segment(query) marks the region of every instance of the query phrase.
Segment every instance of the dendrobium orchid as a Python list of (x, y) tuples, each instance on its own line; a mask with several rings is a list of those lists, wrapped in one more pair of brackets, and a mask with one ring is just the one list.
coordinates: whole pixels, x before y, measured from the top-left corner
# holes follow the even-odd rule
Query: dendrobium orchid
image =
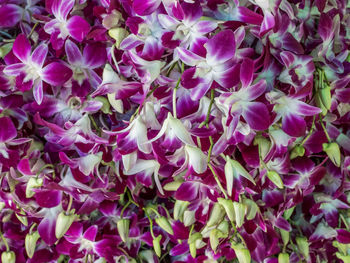
[(84, 0), (0, 0), (0, 261), (4, 263), (54, 263), (58, 262), (81, 263), (164, 262), (181, 263), (255, 262), (274, 263), (350, 262), (350, 107), (349, 4), (344, 1), (319, 1), (255, 0), (246, 1), (150, 0), (123, 1), (119, 0), (88, 1)]

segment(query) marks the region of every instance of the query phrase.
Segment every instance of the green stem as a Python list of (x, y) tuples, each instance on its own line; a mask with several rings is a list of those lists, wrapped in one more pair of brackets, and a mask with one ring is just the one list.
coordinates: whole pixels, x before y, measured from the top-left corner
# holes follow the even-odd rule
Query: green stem
[(150, 224), (150, 232), (153, 239), (154, 239), (156, 238), (153, 231), (153, 222), (148, 213), (146, 208), (143, 208), (143, 211), (144, 209), (146, 215), (149, 220)]
[(202, 128), (205, 124), (208, 127), (209, 120), (212, 107), (212, 106), (214, 102), (214, 98), (215, 92), (212, 88), (211, 93), (211, 98), (209, 107), (207, 113), (205, 121), (202, 122), (199, 126), (199, 128)]
[(212, 136), (209, 136), (210, 146), (208, 150), (207, 164), (208, 163), (210, 163), (212, 151), (214, 144)]
[(70, 211), (72, 206), (73, 200), (73, 199), (72, 195), (69, 195), (69, 201), (68, 206), (66, 212), (66, 214), (69, 214)]
[(9, 250), (10, 252), (10, 249), (8, 243), (6, 239), (3, 235), (1, 231), (0, 233), (0, 236), (3, 241), (6, 248), (7, 253)]
[(332, 141), (323, 122), (322, 116), (321, 114), (319, 115), (320, 119), (320, 123), (325, 134), (329, 143), (330, 142)]
[(50, 168), (54, 169), (54, 168), (53, 164), (44, 164), (46, 165), (42, 166), (36, 174), (37, 178), (41, 173), (42, 171), (43, 173), (43, 170), (47, 169), (45, 168)]
[(39, 25), (39, 22), (36, 22), (32, 28), (28, 36), (28, 40), (34, 32), (35, 28)]
[(228, 194), (227, 196), (226, 192), (223, 187), (218, 177), (215, 172), (215, 171), (210, 163), (208, 163), (208, 165), (217, 183), (225, 198), (226, 199), (228, 199)]
[(303, 146), (308, 139), (309, 139), (312, 134), (314, 129), (315, 129), (315, 120), (316, 116), (314, 114), (313, 119), (313, 120), (311, 128), (308, 134), (301, 143), (300, 145)]
[(173, 105), (173, 114), (174, 118), (177, 118), (176, 101), (176, 96), (177, 90), (179, 86), (181, 79), (182, 74), (179, 78), (173, 91), (172, 101)]

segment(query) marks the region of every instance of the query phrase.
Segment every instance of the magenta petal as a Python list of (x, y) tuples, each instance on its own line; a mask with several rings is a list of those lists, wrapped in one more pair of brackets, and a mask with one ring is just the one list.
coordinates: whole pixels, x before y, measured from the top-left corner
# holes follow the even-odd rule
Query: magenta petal
[(67, 29), (71, 37), (78, 41), (78, 42), (82, 42), (83, 40), (90, 30), (90, 26), (86, 20), (79, 16), (72, 16), (68, 21), (67, 25)]
[(106, 49), (104, 45), (96, 44), (92, 45), (88, 45), (84, 48), (83, 55), (84, 61), (86, 66), (92, 69), (102, 66), (106, 61), (107, 57)]
[(38, 231), (40, 235), (40, 236), (47, 245), (53, 245), (56, 241), (57, 240), (55, 235), (56, 219), (58, 215), (57, 210), (59, 210), (55, 208), (51, 208), (48, 212), (44, 219), (42, 219), (38, 227)]
[(66, 81), (70, 79), (72, 75), (72, 70), (67, 67), (61, 63), (57, 62), (53, 62), (45, 67), (43, 70), (43, 80), (48, 83), (52, 85), (57, 86), (63, 85)]
[(282, 122), (282, 130), (289, 135), (295, 137), (299, 137), (304, 135), (306, 130), (306, 125), (305, 120), (301, 117), (297, 115), (289, 114), (288, 114), (284, 116)]
[(152, 13), (157, 9), (161, 2), (161, 0), (134, 0), (133, 3), (133, 9), (137, 14), (141, 16), (148, 15)]
[(16, 56), (18, 58), (23, 62), (25, 62), (29, 59), (31, 50), (31, 46), (28, 39), (27, 38), (24, 34), (19, 34), (21, 35), (18, 35), (13, 45), (13, 52)]
[(13, 27), (21, 20), (23, 11), (22, 7), (18, 5), (12, 4), (2, 4), (4, 5), (0, 6), (0, 27)]
[(5, 67), (3, 71), (6, 75), (13, 76), (17, 76), (24, 72), (25, 64), (21, 63), (15, 63), (17, 64), (12, 64), (8, 66)]
[(207, 57), (206, 55), (207, 60), (210, 65), (215, 65), (220, 64), (230, 59), (234, 56), (236, 47), (235, 44), (235, 38), (233, 32), (230, 30), (224, 30), (217, 34), (206, 42), (205, 47), (207, 51)]
[(299, 101), (294, 102), (296, 103), (295, 108), (296, 108), (295, 113), (296, 113), (303, 116), (312, 116), (318, 114), (322, 111), (320, 108), (312, 106), (306, 103)]
[(57, 206), (60, 204), (62, 197), (62, 192), (57, 190), (40, 190), (42, 191), (37, 191), (35, 194), (35, 198), (39, 206), (43, 207), (50, 208)]
[(66, 20), (70, 11), (72, 10), (75, 2), (75, 0), (53, 0), (53, 2), (51, 7), (52, 13), (56, 16), (54, 17), (59, 18), (62, 20)]
[(43, 97), (43, 84), (41, 80), (39, 79), (37, 79), (34, 84), (33, 91), (34, 98), (38, 105), (40, 105), (42, 103)]
[(83, 237), (84, 238), (91, 241), (95, 241), (95, 240), (97, 233), (98, 229), (97, 225), (93, 225), (91, 226), (84, 232)]
[(264, 103), (258, 102), (248, 102), (244, 104), (243, 111), (242, 115), (251, 128), (257, 130), (264, 130), (268, 128), (270, 124), (270, 118), (269, 113), (267, 108)]
[(175, 246), (171, 249), (169, 254), (172, 256), (176, 256), (181, 255), (187, 252), (188, 252), (189, 248), (187, 241), (182, 243)]
[(17, 135), (17, 131), (12, 121), (9, 117), (4, 117), (0, 118), (0, 142), (5, 142), (10, 141), (16, 137)]
[(37, 64), (41, 69), (44, 64), (48, 51), (48, 46), (45, 44), (41, 44), (33, 51), (32, 58), (31, 56), (32, 61), (36, 64)]
[(23, 159), (21, 160), (20, 160), (17, 166), (18, 172), (19, 170), (22, 174), (27, 175), (32, 175), (31, 167), (30, 166), (29, 159)]
[(253, 79), (254, 67), (254, 62), (250, 59), (245, 59), (242, 63), (240, 69), (240, 78), (242, 85), (242, 87), (248, 87), (251, 83)]
[(179, 57), (185, 64), (190, 66), (194, 66), (201, 61), (205, 59), (192, 52), (188, 50), (181, 47), (180, 47), (176, 49), (176, 51)]
[(257, 83), (246, 88), (245, 87), (245, 91), (249, 100), (253, 100), (257, 98), (263, 94), (266, 90), (267, 85), (266, 80), (262, 79), (257, 82)]
[(346, 230), (342, 229), (338, 229), (337, 232), (337, 237), (336, 237), (338, 242), (345, 244), (349, 244), (350, 242), (350, 232)]
[(193, 100), (199, 100), (207, 93), (211, 86), (213, 81), (209, 78), (203, 78), (205, 79), (200, 79), (200, 81), (198, 85), (196, 87), (192, 89), (191, 94)]
[(279, 217), (278, 217), (275, 223), (276, 227), (277, 227), (286, 231), (290, 232), (292, 230), (291, 226), (288, 221), (281, 216)]
[(190, 182), (185, 182), (181, 184), (181, 185), (177, 190), (175, 194), (175, 198), (179, 200), (188, 201), (194, 200), (197, 196), (198, 195), (199, 185), (198, 183)]
[(74, 65), (75, 64), (83, 61), (83, 58), (81, 53), (77, 45), (71, 41), (69, 40), (67, 40), (65, 44), (65, 49), (67, 56), (68, 61), (69, 63)]

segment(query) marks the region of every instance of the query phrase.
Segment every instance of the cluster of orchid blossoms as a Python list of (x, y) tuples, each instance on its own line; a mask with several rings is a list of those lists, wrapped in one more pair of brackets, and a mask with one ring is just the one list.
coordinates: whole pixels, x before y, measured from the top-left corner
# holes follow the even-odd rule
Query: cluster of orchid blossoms
[(232, 262), (295, 263), (350, 262), (350, 2), (345, 0), (248, 0), (0, 0), (0, 251), (2, 263), (143, 263), (171, 262), (216, 263)]

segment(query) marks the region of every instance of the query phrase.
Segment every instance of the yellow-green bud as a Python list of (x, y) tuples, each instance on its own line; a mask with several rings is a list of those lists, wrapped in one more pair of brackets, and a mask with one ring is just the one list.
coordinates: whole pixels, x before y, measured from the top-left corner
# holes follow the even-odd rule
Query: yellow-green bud
[(39, 231), (36, 231), (32, 233), (28, 233), (25, 238), (25, 246), (26, 252), (29, 258), (32, 258), (34, 254), (36, 247), (37, 240), (38, 240), (40, 236), (38, 232)]
[(306, 259), (310, 258), (309, 257), (309, 245), (308, 241), (306, 237), (296, 237), (296, 242), (300, 252), (301, 252)]
[(28, 180), (26, 188), (26, 197), (29, 198), (33, 197), (35, 194), (36, 193), (31, 190), (34, 188), (39, 188), (41, 187), (43, 183), (43, 179), (41, 178), (32, 177)]
[(295, 158), (304, 156), (305, 152), (305, 148), (301, 145), (296, 145), (298, 146), (295, 146), (291, 152), (290, 157), (290, 159), (294, 159)]
[(117, 226), (118, 232), (123, 242), (126, 242), (128, 237), (129, 231), (130, 220), (124, 218), (117, 221)]
[(235, 214), (236, 227), (238, 227), (238, 228), (242, 226), (244, 222), (244, 218), (246, 213), (246, 209), (247, 209), (246, 205), (241, 203), (235, 202), (233, 202), (233, 203)]
[(218, 198), (218, 203), (223, 206), (230, 221), (233, 222), (235, 219), (235, 214), (234, 210), (233, 201), (231, 200), (220, 198)]
[(14, 252), (12, 251), (4, 251), (6, 252), (2, 252), (1, 257), (1, 261), (4, 263), (15, 263), (16, 261), (16, 256)]
[(289, 254), (285, 253), (280, 253), (278, 257), (278, 263), (289, 263)]
[(240, 263), (251, 263), (251, 256), (249, 250), (246, 248), (241, 244), (232, 244), (232, 248), (234, 249), (236, 255), (239, 262)]
[(272, 181), (278, 188), (283, 189), (284, 185), (281, 178), (277, 172), (272, 170), (267, 172), (267, 176), (271, 182)]
[(212, 226), (216, 224), (220, 223), (220, 222), (223, 218), (225, 216), (225, 212), (221, 205), (219, 203), (215, 203), (213, 207), (208, 221), (207, 224), (208, 227)]
[(284, 246), (286, 246), (289, 242), (290, 237), (290, 233), (288, 231), (281, 229), (280, 230), (281, 235), (283, 242)]
[(153, 247), (155, 252), (158, 257), (162, 256), (161, 255), (161, 250), (160, 241), (162, 237), (163, 236), (159, 235), (154, 239), (153, 240)]
[(335, 166), (340, 167), (341, 161), (341, 155), (339, 145), (335, 142), (331, 142), (333, 143), (323, 143), (323, 151), (327, 153), (328, 156)]
[(108, 32), (109, 36), (116, 40), (115, 45), (119, 50), (121, 42), (127, 37), (129, 33), (128, 32), (126, 29), (119, 27), (121, 28), (114, 28), (109, 30)]
[(74, 209), (73, 209), (70, 214), (66, 215), (66, 212), (62, 211), (58, 216), (56, 223), (55, 234), (57, 239), (60, 239), (68, 230), (74, 221), (76, 217), (76, 216), (74, 213)]
[(164, 230), (171, 235), (175, 234), (174, 233), (171, 225), (167, 219), (166, 217), (162, 216), (160, 217), (155, 219), (156, 223)]
[(189, 202), (187, 201), (176, 200), (174, 207), (174, 213), (173, 211), (174, 220), (178, 220), (183, 221), (183, 215), (185, 211), (189, 204)]

